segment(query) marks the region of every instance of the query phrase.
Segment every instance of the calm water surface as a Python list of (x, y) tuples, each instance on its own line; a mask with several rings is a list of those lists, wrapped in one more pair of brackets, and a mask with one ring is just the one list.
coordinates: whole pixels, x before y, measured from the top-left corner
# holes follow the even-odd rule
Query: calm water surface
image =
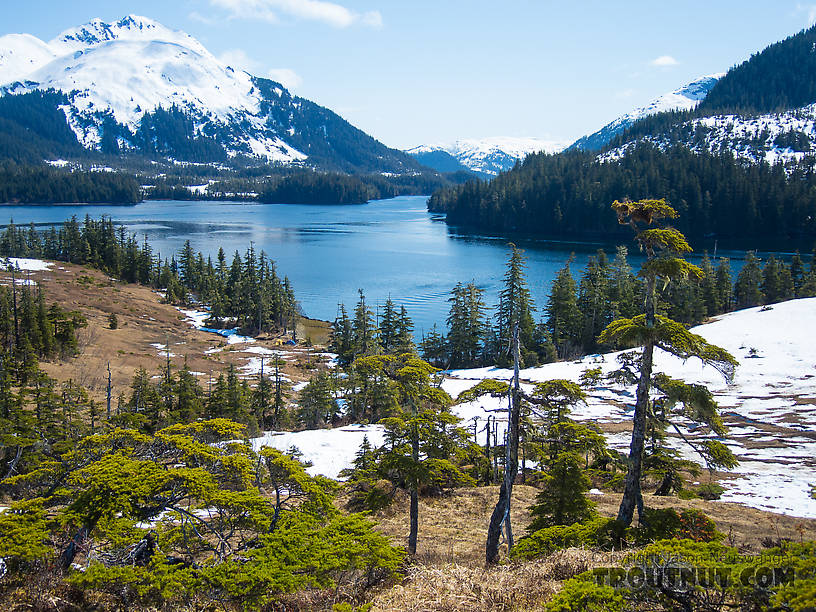
[[(223, 247), (230, 261), (235, 250), (243, 253), (251, 242), (275, 260), (280, 274), (289, 276), (305, 314), (317, 318), (333, 320), (342, 301), (351, 312), (361, 287), (372, 305), (382, 304), (389, 295), (398, 304), (404, 304), (415, 323), (418, 334), (436, 324), (443, 328), (448, 309), (447, 295), (457, 282), (474, 282), (483, 289), (489, 306), (496, 302), (507, 256), (507, 239), (462, 233), (446, 225), (440, 216), (426, 212), (426, 197), (401, 197), (353, 206), (305, 205), (272, 205), (237, 203), (153, 201), (131, 206), (81, 205), (0, 207), (0, 223), (13, 219), (18, 226), (32, 222), (43, 227), (63, 222), (75, 214), (78, 218), (108, 216), (140, 236), (146, 235), (156, 251), (169, 258), (189, 239), (194, 249), (213, 256)], [(528, 280), (535, 303), (542, 309), (551, 283), (560, 268), (574, 255), (573, 274), (578, 279), (588, 257), (602, 245), (586, 243), (566, 243), (518, 239), (528, 258)], [(742, 252), (721, 252), (739, 261)], [(634, 267), (639, 260), (635, 253), (629, 253)], [(607, 254), (614, 255), (614, 247), (606, 245)]]

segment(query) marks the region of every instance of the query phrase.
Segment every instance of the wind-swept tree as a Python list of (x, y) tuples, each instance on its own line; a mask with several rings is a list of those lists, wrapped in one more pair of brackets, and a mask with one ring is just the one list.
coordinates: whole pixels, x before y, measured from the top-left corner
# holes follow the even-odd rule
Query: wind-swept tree
[[(645, 280), (644, 313), (634, 317), (615, 320), (602, 333), (598, 341), (603, 344), (643, 347), (638, 364), (638, 382), (628, 465), (624, 492), (617, 518), (621, 525), (630, 526), (636, 506), (640, 517), (644, 516), (641, 486), (645, 440), (650, 411), (654, 410), (650, 397), (653, 384), (654, 352), (655, 346), (684, 360), (694, 357), (715, 368), (730, 380), (738, 362), (725, 350), (709, 343), (703, 338), (686, 330), (682, 325), (668, 318), (656, 314), (658, 284), (663, 288), (670, 282), (691, 277), (699, 279), (704, 275), (701, 269), (684, 260), (682, 256), (692, 251), (684, 236), (674, 228), (648, 227), (660, 221), (677, 217), (676, 211), (663, 200), (647, 199), (634, 202), (614, 202), (612, 206), (618, 216), (619, 223), (630, 226), (636, 234), (636, 240), (646, 256), (639, 275)], [(671, 410), (679, 407), (680, 415), (710, 426), (716, 433), (725, 432), (716, 412), (716, 404), (695, 386), (676, 381), (664, 404), (666, 420), (676, 415)], [(722, 465), (733, 465), (734, 459), (725, 446), (714, 440), (703, 440), (696, 447)]]
[(450, 413), (451, 397), (431, 381), (436, 368), (415, 355), (405, 354), (399, 356), (383, 355), (364, 357), (355, 362), (355, 369), (377, 375), (388, 382), (396, 404), (391, 415), (379, 421), (385, 428), (385, 445), (374, 453), (379, 460), (374, 472), (395, 484), (408, 489), (410, 496), (410, 528), (408, 542), (408, 554), (415, 554), (418, 540), (418, 500), (421, 486), (440, 489), (474, 482), (454, 461), (460, 448), (467, 444), (467, 434), (457, 426), (459, 418)]

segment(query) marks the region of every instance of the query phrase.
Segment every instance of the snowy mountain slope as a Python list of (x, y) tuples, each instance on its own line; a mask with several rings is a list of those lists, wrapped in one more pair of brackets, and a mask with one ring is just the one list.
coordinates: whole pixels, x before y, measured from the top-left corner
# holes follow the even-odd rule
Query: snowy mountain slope
[(692, 135), (682, 140), (682, 144), (695, 151), (708, 151), (714, 153), (725, 150), (731, 151), (735, 157), (752, 163), (765, 162), (770, 164), (807, 162), (816, 167), (816, 103), (805, 107), (784, 112), (753, 116), (737, 115), (718, 115), (698, 118), (679, 124), (668, 133), (645, 136), (609, 151), (600, 158), (604, 161), (618, 159), (639, 141), (648, 141), (664, 149), (677, 143), (676, 133), (683, 133)]
[[(48, 43), (28, 35), (11, 35), (0, 38), (0, 95), (23, 95), (35, 91), (57, 90), (68, 96), (68, 103), (60, 107), (81, 145), (91, 149), (102, 148), (103, 139), (115, 142), (118, 150), (153, 148), (147, 152), (179, 157), (169, 146), (158, 146), (168, 139), (161, 131), (189, 131), (188, 140), (216, 141), (227, 156), (245, 155), (285, 164), (305, 162), (327, 164), (341, 168), (373, 166), (376, 170), (400, 171), (417, 169), (415, 161), (378, 143), (326, 109), (292, 95), (279, 83), (253, 77), (218, 60), (198, 41), (184, 32), (174, 31), (150, 19), (130, 15), (111, 25), (98, 19), (64, 32)], [(160, 109), (181, 111), (185, 120), (172, 117), (144, 118)], [(162, 119), (176, 122), (173, 126), (160, 125)], [(358, 144), (357, 150), (346, 143), (350, 140)]]
[(16, 80), (42, 67), (57, 57), (57, 53), (52, 49), (50, 45), (33, 36), (26, 34), (10, 34), (0, 37), (0, 84)]
[(544, 151), (548, 153), (555, 153), (564, 149), (567, 143), (534, 138), (497, 137), (482, 139), (461, 139), (451, 144), (421, 145), (405, 151), (423, 163), (441, 171), (452, 171), (451, 166), (439, 167), (443, 163), (453, 165), (453, 161), (446, 159), (442, 154), (446, 154), (465, 168), (484, 175), (494, 176), (513, 167), (515, 163), (532, 153)]
[(704, 98), (718, 80), (723, 77), (724, 73), (701, 77), (674, 91), (660, 96), (644, 106), (636, 109), (614, 120), (595, 133), (583, 137), (571, 145), (570, 149), (593, 150), (599, 150), (607, 144), (616, 136), (640, 119), (662, 112), (674, 110), (690, 110), (696, 107)]

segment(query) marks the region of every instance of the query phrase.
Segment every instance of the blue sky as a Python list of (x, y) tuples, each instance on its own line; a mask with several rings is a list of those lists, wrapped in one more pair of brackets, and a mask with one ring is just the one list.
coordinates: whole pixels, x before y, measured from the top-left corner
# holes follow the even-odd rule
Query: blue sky
[(699, 76), (724, 71), (769, 44), (795, 33), (816, 21), (816, 4), (785, 0), (685, 0), (681, 2), (573, 0), (432, 0), (391, 1), (375, 0), (103, 0), (26, 0), (19, 2), (3, 1), (0, 10), (0, 34), (26, 32), (48, 41), (63, 30), (96, 17), (111, 21), (130, 13), (146, 16), (199, 38), (212, 52), (261, 76), (273, 76), (288, 83), (294, 92), (332, 109), (388, 145), (401, 148), (468, 137), (531, 136), (569, 141), (596, 130), (617, 116)]

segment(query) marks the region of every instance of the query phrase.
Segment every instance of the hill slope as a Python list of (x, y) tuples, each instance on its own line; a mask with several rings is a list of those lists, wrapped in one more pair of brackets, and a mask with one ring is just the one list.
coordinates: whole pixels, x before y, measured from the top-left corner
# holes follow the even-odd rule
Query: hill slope
[(569, 149), (590, 150), (600, 150), (616, 137), (638, 121), (649, 116), (669, 111), (694, 109), (707, 95), (724, 74), (715, 74), (701, 77), (669, 93), (661, 95), (645, 106), (636, 109), (614, 120), (595, 133), (582, 137), (570, 146)]
[[(816, 202), (808, 195), (816, 186), (816, 148), (811, 144), (816, 137), (816, 60), (810, 57), (816, 44), (816, 26), (756, 54), (715, 82), (705, 81), (688, 91), (687, 108), (677, 108), (642, 117), (618, 134), (598, 132), (557, 156), (531, 155), (520, 165), (486, 185), (470, 185), (437, 191), (429, 203), (430, 210), (447, 213), (448, 223), (463, 224), (500, 232), (521, 230), (555, 237), (606, 238), (619, 231), (608, 206), (614, 199), (656, 197), (667, 197), (680, 213), (678, 227), (695, 240), (725, 238), (735, 247), (752, 248), (759, 246), (811, 249), (816, 235)], [(597, 153), (593, 151), (582, 157), (576, 149), (591, 148), (611, 135), (613, 139)], [(748, 103), (754, 91), (757, 102)], [(740, 114), (723, 114), (738, 108)]]
[[(372, 171), (407, 172), (419, 170), (419, 164), (404, 153), (386, 147), (327, 109), (292, 94), (277, 82), (258, 78), (219, 61), (198, 41), (183, 32), (171, 30), (148, 18), (130, 15), (111, 25), (98, 19), (66, 31), (47, 43), (28, 35), (0, 36), (0, 95), (4, 98), (56, 91), (61, 98), (48, 101), (63, 114), (77, 141), (87, 150), (116, 154), (129, 151), (193, 161), (224, 161), (241, 156), (283, 165), (304, 164), (331, 169)], [(0, 118), (42, 135), (37, 128), (1, 111)], [(62, 134), (60, 139), (52, 138), (52, 148), (71, 146)]]

